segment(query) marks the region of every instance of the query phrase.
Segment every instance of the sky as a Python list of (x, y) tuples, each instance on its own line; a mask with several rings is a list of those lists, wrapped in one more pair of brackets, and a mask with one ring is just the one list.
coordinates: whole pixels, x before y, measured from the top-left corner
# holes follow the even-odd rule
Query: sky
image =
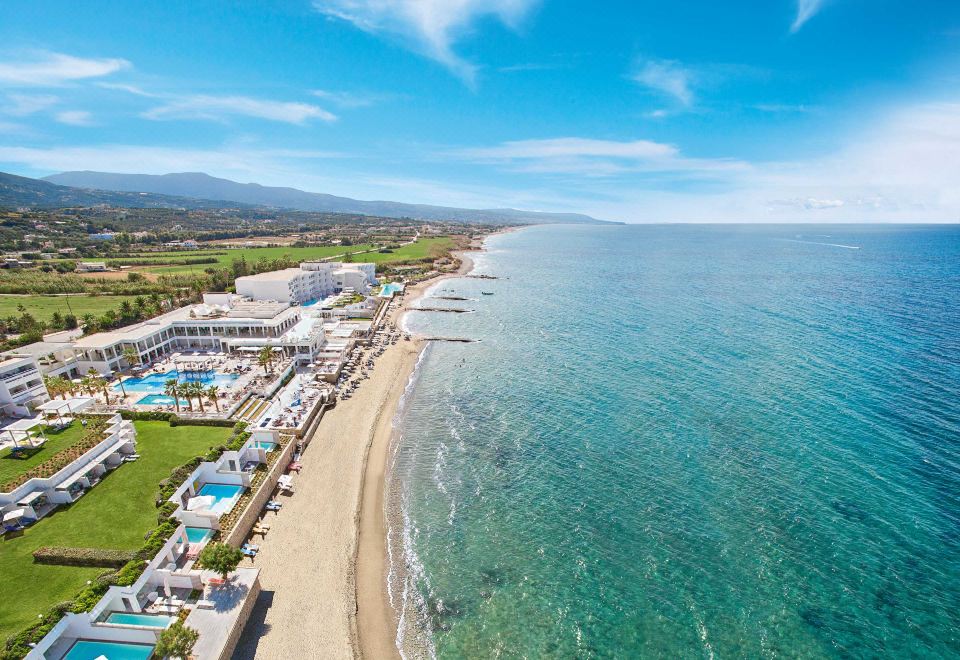
[(835, 222), (914, 221), (960, 222), (960, 3), (953, 0), (389, 0), (84, 1), (4, 0), (0, 5), (0, 171), (35, 177), (70, 170), (152, 173), (200, 171), (238, 181), (287, 186), (359, 198), (472, 207), (584, 212), (598, 218), (631, 222)]

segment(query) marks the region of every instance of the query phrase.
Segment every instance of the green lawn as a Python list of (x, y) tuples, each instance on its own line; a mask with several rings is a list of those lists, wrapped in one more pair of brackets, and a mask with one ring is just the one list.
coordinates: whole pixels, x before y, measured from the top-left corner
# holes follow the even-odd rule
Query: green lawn
[(167, 422), (136, 422), (138, 461), (123, 465), (109, 474), (74, 505), (59, 508), (18, 536), (0, 540), (0, 640), (4, 640), (34, 620), (54, 604), (70, 599), (91, 579), (105, 570), (33, 564), (31, 553), (40, 546), (49, 545), (127, 549), (137, 549), (143, 544), (144, 534), (157, 525), (154, 501), (158, 482), (169, 474), (172, 469), (213, 446), (223, 444), (230, 434), (230, 428), (187, 426), (170, 427)]
[(99, 316), (109, 310), (118, 311), (123, 300), (128, 300), (132, 303), (136, 296), (86, 296), (82, 295), (62, 296), (38, 295), (0, 295), (0, 317), (19, 316), (18, 305), (23, 305), (30, 314), (39, 321), (48, 321), (54, 312), (60, 312), (62, 316), (72, 312), (78, 319), (89, 312)]
[(0, 450), (0, 487), (57, 454), (58, 452), (71, 446), (82, 438), (84, 430), (80, 422), (76, 421), (66, 428), (61, 430), (46, 429), (47, 442), (37, 449), (27, 449), (21, 454), (22, 458), (14, 458), (12, 448)]
[(451, 237), (441, 237), (420, 239), (415, 243), (403, 246), (390, 253), (382, 253), (376, 252), (354, 256), (354, 261), (380, 263), (386, 264), (393, 263), (399, 263), (410, 260), (417, 260), (429, 257), (441, 257), (445, 252), (453, 247), (454, 242)]

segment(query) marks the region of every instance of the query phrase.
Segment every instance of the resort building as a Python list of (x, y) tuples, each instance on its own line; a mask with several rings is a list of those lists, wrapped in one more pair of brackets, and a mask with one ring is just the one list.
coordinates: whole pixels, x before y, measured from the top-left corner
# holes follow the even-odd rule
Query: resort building
[[(122, 419), (119, 414), (101, 416), (103, 427), (98, 427), (98, 434), (90, 443), (96, 442), (87, 451), (64, 467), (49, 476), (28, 478), (24, 476), (22, 482), (6, 492), (0, 492), (0, 513), (5, 527), (35, 522), (58, 506), (73, 503), (98, 482), (106, 472), (118, 467), (131, 457), (136, 460), (136, 432), (131, 422)], [(47, 441), (41, 429), (49, 423), (41, 418), (19, 421), (5, 427), (2, 432), (3, 440), (10, 440), (15, 449), (35, 449)], [(68, 401), (52, 401), (45, 404), (48, 412), (57, 417), (49, 424), (69, 425), (73, 420), (71, 415), (86, 409), (94, 402), (91, 398)]]
[(301, 263), (298, 268), (291, 268), (238, 278), (236, 282), (236, 293), (258, 300), (274, 300), (283, 302), (305, 304), (349, 289), (365, 295), (376, 282), (374, 263), (344, 263), (312, 261)]
[(48, 394), (38, 364), (32, 355), (22, 355), (20, 356), (4, 356), (0, 364), (0, 409), (3, 415), (14, 417), (24, 417), (32, 414), (32, 408), (49, 400)]

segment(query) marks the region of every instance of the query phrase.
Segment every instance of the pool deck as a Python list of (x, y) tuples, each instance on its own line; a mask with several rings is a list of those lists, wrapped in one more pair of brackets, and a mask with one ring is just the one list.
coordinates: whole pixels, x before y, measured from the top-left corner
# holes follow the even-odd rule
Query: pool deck
[[(205, 599), (214, 602), (214, 607), (205, 609), (199, 608), (193, 609), (186, 619), (185, 624), (201, 633), (199, 639), (192, 652), (193, 657), (209, 660), (230, 658), (252, 608), (260, 592), (259, 569), (253, 568), (239, 568), (230, 578), (226, 585), (216, 588), (207, 588)], [(204, 572), (204, 580), (216, 575), (211, 572)]]

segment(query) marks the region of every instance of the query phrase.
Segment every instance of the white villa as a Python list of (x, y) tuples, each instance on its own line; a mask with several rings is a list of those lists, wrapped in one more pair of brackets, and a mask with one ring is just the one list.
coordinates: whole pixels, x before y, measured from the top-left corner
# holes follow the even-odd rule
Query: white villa
[(372, 285), (377, 285), (374, 263), (345, 263), (312, 261), (301, 263), (299, 268), (291, 268), (238, 278), (236, 282), (236, 290), (238, 294), (261, 300), (274, 300), (291, 303), (305, 303), (321, 299), (333, 294), (342, 292), (349, 289), (362, 294), (368, 293)]
[(12, 417), (21, 417), (30, 415), (32, 408), (49, 400), (49, 396), (45, 387), (38, 364), (32, 355), (5, 355), (0, 359), (0, 410), (4, 415)]

